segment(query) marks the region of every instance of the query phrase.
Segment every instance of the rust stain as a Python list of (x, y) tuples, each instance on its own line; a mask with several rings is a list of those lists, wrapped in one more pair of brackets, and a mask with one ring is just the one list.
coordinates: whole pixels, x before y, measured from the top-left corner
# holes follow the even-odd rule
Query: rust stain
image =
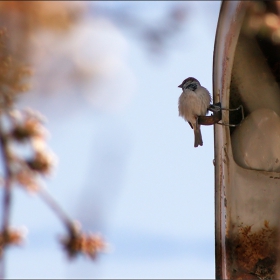
[[(222, 65), (222, 94), (223, 94), (226, 84), (226, 74), (229, 72), (227, 71), (230, 58), (229, 60), (230, 54), (230, 47), (232, 43), (232, 40), (236, 31), (236, 24), (234, 24), (234, 19), (232, 19), (231, 22), (230, 28), (226, 36), (224, 51)], [(221, 98), (220, 99), (221, 101)]]
[(230, 273), (234, 279), (272, 279), (275, 273), (277, 250), (275, 245), (277, 241), (277, 231), (276, 227), (272, 227), (269, 225), (269, 221), (265, 220), (263, 227), (256, 231), (253, 231), (253, 225), (242, 225), (238, 226), (238, 231), (236, 235), (231, 238), (227, 238), (227, 243), (228, 253), (227, 259), (232, 263), (232, 267)]
[(280, 179), (280, 176), (271, 176), (268, 178), (275, 179)]

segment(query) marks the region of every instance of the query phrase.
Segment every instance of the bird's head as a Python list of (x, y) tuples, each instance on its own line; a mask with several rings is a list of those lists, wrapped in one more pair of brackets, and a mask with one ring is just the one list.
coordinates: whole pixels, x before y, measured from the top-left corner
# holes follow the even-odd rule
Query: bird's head
[(186, 79), (177, 87), (184, 89), (182, 90), (186, 89), (195, 87), (195, 88), (199, 85), (200, 85), (199, 81), (196, 79), (192, 77), (190, 77)]

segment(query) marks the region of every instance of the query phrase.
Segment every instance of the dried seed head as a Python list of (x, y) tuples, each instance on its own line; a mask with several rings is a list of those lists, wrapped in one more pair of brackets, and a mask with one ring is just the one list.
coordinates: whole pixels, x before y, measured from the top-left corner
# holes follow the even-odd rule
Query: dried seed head
[(24, 238), (26, 233), (26, 230), (18, 229), (9, 229), (3, 232), (0, 232), (0, 256), (1, 256), (5, 247), (11, 245), (18, 245), (22, 244)]
[(49, 174), (51, 169), (53, 165), (53, 156), (49, 153), (47, 152), (37, 151), (34, 158), (30, 160), (27, 160), (26, 162), (30, 169), (31, 169), (40, 173), (45, 174)]
[(100, 235), (90, 233), (88, 235), (84, 233), (80, 233), (78, 234), (71, 234), (68, 236), (62, 239), (61, 242), (69, 257), (71, 258), (75, 257), (79, 254), (83, 254), (91, 258), (91, 259), (95, 259), (98, 253), (103, 252), (104, 252), (107, 246), (107, 245), (103, 240)]
[(17, 183), (19, 184), (27, 190), (31, 192), (35, 192), (38, 191), (39, 185), (38, 187), (38, 183), (33, 173), (29, 170), (22, 170), (18, 172), (14, 177)]
[(12, 137), (19, 141), (21, 141), (29, 139), (33, 137), (44, 138), (46, 134), (44, 129), (43, 127), (37, 120), (33, 119), (28, 119), (24, 124), (16, 126), (15, 127), (12, 131), (11, 134)]

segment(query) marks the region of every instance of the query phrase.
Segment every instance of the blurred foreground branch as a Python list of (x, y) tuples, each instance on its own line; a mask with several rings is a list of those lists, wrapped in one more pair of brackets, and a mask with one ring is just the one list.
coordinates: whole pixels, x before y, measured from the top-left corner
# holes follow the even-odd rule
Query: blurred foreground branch
[(106, 245), (99, 235), (83, 233), (76, 223), (71, 220), (52, 197), (41, 185), (41, 178), (50, 174), (54, 164), (54, 155), (46, 146), (46, 130), (44, 126), (44, 119), (39, 113), (29, 109), (19, 110), (15, 108), (16, 101), (19, 96), (30, 88), (30, 79), (32, 75), (32, 50), (31, 45), (38, 28), (44, 28), (52, 32), (67, 32), (79, 17), (82, 11), (78, 9), (74, 10), (64, 2), (27, 2), (1, 1), (0, 6), (0, 149), (3, 168), (1, 182), (3, 189), (2, 214), (2, 222), (0, 234), (0, 277), (5, 278), (5, 253), (8, 246), (20, 244), (24, 236), (22, 230), (11, 228), (11, 216), (13, 189), (18, 186), (29, 192), (36, 192), (42, 199), (54, 212), (65, 226), (68, 234), (60, 242), (70, 258), (82, 253), (93, 259), (99, 252), (104, 251)]

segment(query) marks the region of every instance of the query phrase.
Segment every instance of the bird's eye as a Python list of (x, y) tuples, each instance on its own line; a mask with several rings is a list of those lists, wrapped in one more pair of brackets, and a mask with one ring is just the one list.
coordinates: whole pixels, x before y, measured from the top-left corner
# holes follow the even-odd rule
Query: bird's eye
[(193, 83), (189, 84), (186, 88), (191, 90), (194, 91), (197, 89), (197, 84), (196, 83)]

